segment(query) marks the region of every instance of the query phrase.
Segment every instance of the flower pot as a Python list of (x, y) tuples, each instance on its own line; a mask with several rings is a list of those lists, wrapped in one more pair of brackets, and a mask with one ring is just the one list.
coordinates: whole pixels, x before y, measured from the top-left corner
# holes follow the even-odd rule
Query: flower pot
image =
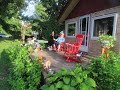
[(106, 58), (109, 57), (109, 53), (106, 52), (111, 48), (109, 47), (103, 47), (101, 51), (101, 52), (103, 55), (104, 53)]

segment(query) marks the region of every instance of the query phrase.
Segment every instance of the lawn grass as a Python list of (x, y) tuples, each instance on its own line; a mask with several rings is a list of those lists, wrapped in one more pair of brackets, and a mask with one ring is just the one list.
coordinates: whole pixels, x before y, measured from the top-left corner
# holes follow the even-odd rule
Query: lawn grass
[(8, 39), (6, 39), (0, 38), (0, 90), (9, 90), (9, 85), (7, 79), (8, 81), (8, 62), (9, 61), (5, 60), (5, 56), (3, 56), (3, 53), (4, 49), (8, 49), (9, 48), (15, 44), (19, 43), (18, 42), (14, 40)]

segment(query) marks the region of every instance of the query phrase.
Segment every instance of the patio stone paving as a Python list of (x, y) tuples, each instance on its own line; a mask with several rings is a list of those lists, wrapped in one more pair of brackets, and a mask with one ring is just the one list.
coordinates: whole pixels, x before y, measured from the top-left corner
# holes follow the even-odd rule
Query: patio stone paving
[[(77, 63), (73, 62), (66, 62), (66, 58), (64, 56), (63, 58), (63, 53), (58, 52), (54, 51), (42, 50), (43, 51), (34, 52), (32, 55), (37, 57), (42, 56), (43, 56), (43, 58), (45, 61), (50, 60), (52, 64), (51, 67), (53, 69), (56, 71), (57, 71), (61, 68), (64, 67), (68, 69), (71, 68), (75, 67), (75, 64)], [(89, 58), (84, 57), (80, 58), (82, 59), (82, 62), (80, 64), (84, 65), (83, 66), (88, 64), (90, 60)]]

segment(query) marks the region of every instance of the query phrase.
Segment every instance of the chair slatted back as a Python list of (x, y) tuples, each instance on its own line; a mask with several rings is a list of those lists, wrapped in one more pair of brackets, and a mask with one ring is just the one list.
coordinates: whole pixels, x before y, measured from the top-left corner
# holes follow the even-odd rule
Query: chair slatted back
[(82, 42), (84, 38), (84, 35), (80, 34), (77, 34), (76, 37), (75, 41), (75, 45), (81, 46)]

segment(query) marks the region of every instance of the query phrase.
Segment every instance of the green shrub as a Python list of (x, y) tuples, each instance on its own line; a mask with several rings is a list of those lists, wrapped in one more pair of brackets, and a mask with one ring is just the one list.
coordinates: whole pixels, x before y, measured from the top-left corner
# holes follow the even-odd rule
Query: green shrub
[(68, 70), (64, 68), (63, 68), (58, 72), (54, 74), (52, 74), (48, 77), (48, 81), (47, 84), (43, 85), (41, 89), (44, 90), (94, 90), (96, 86), (96, 85), (95, 81), (91, 78), (90, 78), (87, 76), (88, 72), (82, 70), (82, 68), (77, 66), (76, 68)]
[(104, 55), (102, 55), (92, 60), (91, 64), (89, 69), (91, 73), (90, 76), (92, 78), (96, 81), (97, 87), (98, 90), (119, 90), (120, 88), (120, 55), (110, 51), (109, 53), (109, 57), (108, 58), (104, 58)]
[(45, 49), (47, 47), (46, 44), (42, 43), (40, 44), (41, 48)]
[(8, 55), (9, 53), (9, 58), (10, 62), (11, 62), (9, 67), (10, 69), (9, 80), (8, 80), (12, 90), (36, 90), (38, 86), (40, 86), (41, 70), (41, 65), (37, 63), (36, 59), (32, 60), (29, 58), (29, 54), (27, 48), (25, 47), (16, 46), (16, 47), (11, 48), (8, 50), (7, 51)]

